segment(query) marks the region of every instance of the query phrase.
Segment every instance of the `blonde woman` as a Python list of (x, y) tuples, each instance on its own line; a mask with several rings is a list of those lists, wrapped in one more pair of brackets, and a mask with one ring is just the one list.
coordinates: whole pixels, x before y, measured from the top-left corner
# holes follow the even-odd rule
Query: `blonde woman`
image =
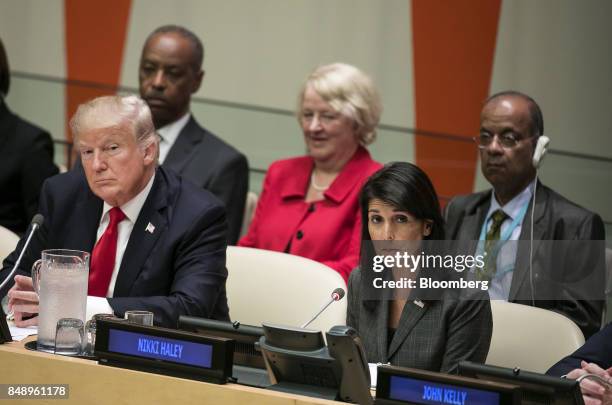
[(368, 177), (383, 166), (371, 158), (365, 146), (374, 141), (382, 107), (378, 94), (370, 78), (354, 66), (338, 63), (319, 67), (307, 77), (298, 98), (298, 119), (303, 132), (308, 155), (274, 162), (270, 167), (265, 178), (263, 189), (254, 217), (247, 234), (239, 241), (238, 245), (285, 252), (306, 257), (321, 262), (336, 270), (347, 280), (351, 271), (358, 264), (361, 224), (358, 201), (359, 190)]

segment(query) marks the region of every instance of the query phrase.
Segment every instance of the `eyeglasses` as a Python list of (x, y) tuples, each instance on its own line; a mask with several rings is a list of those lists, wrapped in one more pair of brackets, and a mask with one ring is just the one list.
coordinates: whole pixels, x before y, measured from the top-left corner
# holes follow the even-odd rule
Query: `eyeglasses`
[(509, 149), (514, 147), (522, 140), (528, 138), (517, 136), (515, 133), (509, 132), (500, 135), (498, 134), (493, 135), (488, 133), (482, 133), (478, 136), (473, 138), (476, 143), (480, 149), (484, 149), (491, 145), (496, 135), (498, 137), (498, 141), (503, 148)]

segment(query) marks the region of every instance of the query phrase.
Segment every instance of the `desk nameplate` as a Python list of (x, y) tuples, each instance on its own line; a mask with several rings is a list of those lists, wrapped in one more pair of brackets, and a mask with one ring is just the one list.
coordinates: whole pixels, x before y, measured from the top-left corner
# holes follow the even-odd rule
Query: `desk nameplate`
[(234, 343), (231, 339), (204, 336), (192, 333), (170, 329), (133, 324), (125, 322), (104, 319), (98, 322), (97, 327), (95, 354), (101, 364), (200, 380), (217, 383), (224, 384), (231, 375)]

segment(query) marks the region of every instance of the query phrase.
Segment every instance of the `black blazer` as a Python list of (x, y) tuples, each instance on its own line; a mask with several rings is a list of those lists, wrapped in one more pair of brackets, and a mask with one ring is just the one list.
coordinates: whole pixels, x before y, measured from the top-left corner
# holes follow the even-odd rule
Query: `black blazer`
[[(225, 288), (227, 273), (225, 266), (226, 228), (225, 214), (221, 203), (210, 193), (182, 180), (174, 174), (158, 167), (152, 188), (142, 208), (131, 234), (122, 260), (112, 298), (107, 298), (116, 315), (123, 317), (125, 311), (135, 309), (152, 311), (155, 315), (155, 323), (169, 327), (176, 327), (179, 315), (190, 315), (225, 320), (229, 320)], [(103, 202), (90, 191), (82, 170), (74, 170), (47, 180), (44, 184), (41, 194), (40, 212), (45, 218), (44, 224), (35, 235), (19, 267), (20, 274), (30, 275), (31, 266), (44, 249), (73, 249), (92, 252), (102, 212)], [(2, 273), (6, 274), (15, 262), (25, 239), (22, 239), (13, 253), (4, 260)], [(150, 222), (155, 228), (152, 233), (145, 230)], [(0, 296), (4, 296), (10, 286), (6, 286)]]
[(612, 367), (612, 323), (608, 323), (602, 330), (598, 332), (586, 341), (584, 345), (570, 355), (561, 360), (548, 370), (547, 374), (555, 376), (560, 376), (565, 375), (574, 369), (581, 368), (580, 362), (583, 360), (590, 363), (595, 363), (605, 370)]
[(33, 215), (37, 213), (40, 189), (45, 179), (58, 173), (58, 169), (53, 162), (53, 145), (51, 137), (48, 132), (25, 121), (11, 112), (0, 98), (0, 224), (18, 234), (24, 233)]
[(198, 124), (192, 115), (180, 133), (163, 163), (163, 167), (171, 169), (193, 182), (199, 187), (207, 189), (219, 198), (225, 205), (227, 213), (228, 227), (228, 244), (236, 244), (240, 233), (245, 206), (246, 195), (248, 190), (249, 174), (248, 163), (246, 157), (234, 148)]
[[(533, 260), (533, 277), (535, 293), (532, 297), (529, 275), (529, 243), (519, 243), (513, 277), (508, 301), (532, 306), (532, 298), (535, 298), (535, 306), (556, 311), (572, 319), (580, 328), (587, 337), (599, 330), (603, 307), (605, 268), (605, 232), (602, 220), (599, 216), (571, 202), (544, 185), (538, 182), (534, 217)], [(469, 241), (474, 244), (473, 252), (490, 205), (491, 190), (453, 198), (447, 205), (445, 212), (447, 238), (460, 241)], [(530, 241), (532, 200), (522, 223), (520, 241)], [(570, 282), (577, 279), (583, 279), (580, 283)], [(551, 243), (547, 241), (573, 241)]]
[[(408, 300), (401, 315), (398, 327), (389, 346), (388, 341), (388, 326), (389, 300), (382, 298), (373, 309), (365, 308), (363, 301), (367, 294), (362, 283), (362, 270), (358, 268), (351, 272), (348, 285), (347, 325), (357, 330), (363, 342), (368, 363), (390, 363), (398, 366), (416, 368), (438, 372), (455, 373), (459, 362), (465, 360), (484, 363), (489, 349), (492, 333), (492, 317), (490, 303), (486, 293), (467, 296), (460, 296), (459, 290), (446, 290), (435, 300), (421, 301), (422, 307), (413, 300)], [(382, 290), (383, 295), (389, 290)]]

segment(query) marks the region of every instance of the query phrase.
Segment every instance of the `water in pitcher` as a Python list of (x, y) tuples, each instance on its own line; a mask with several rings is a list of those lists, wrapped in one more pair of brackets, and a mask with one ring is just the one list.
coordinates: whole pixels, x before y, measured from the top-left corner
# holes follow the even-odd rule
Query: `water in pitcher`
[(39, 313), (37, 350), (50, 352), (54, 352), (56, 327), (58, 320), (62, 318), (77, 318), (85, 321), (86, 311), (86, 300), (88, 284), (88, 272), (81, 269), (68, 269), (64, 268), (56, 268), (44, 272), (41, 276), (39, 302), (40, 308), (46, 308)]

